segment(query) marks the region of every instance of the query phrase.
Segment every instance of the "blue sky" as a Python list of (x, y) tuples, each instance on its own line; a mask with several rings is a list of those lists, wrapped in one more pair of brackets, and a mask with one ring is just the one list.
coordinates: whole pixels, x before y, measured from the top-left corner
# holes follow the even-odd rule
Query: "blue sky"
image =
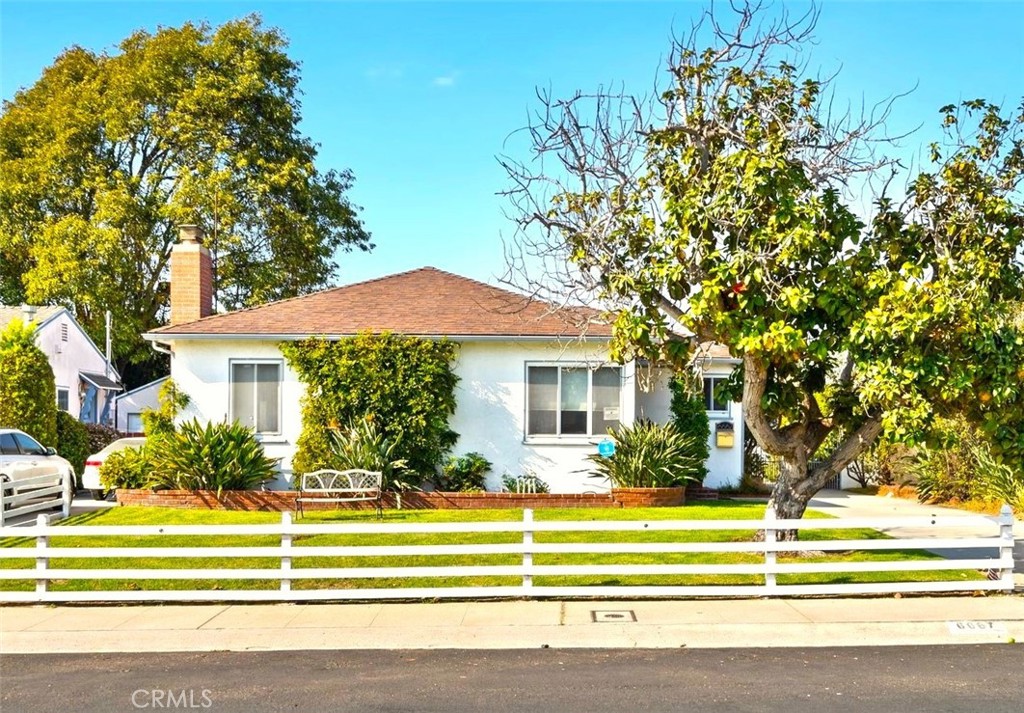
[[(290, 55), (302, 63), (303, 131), (320, 145), (319, 166), (353, 169), (357, 181), (351, 194), (378, 246), (370, 255), (340, 255), (340, 283), (360, 280), (429, 264), (490, 282), (504, 271), (502, 242), (515, 232), (496, 193), (507, 184), (496, 158), (509, 134), (524, 125), (528, 109), (537, 106), (535, 87), (550, 87), (556, 96), (617, 82), (638, 93), (649, 90), (668, 50), (671, 27), (686, 28), (705, 6), (701, 3), (583, 2), (452, 3), (388, 2), (182, 2), (24, 2), (5, 0), (0, 4), (0, 95), (7, 100), (21, 87), (30, 85), (62, 49), (74, 43), (96, 51), (110, 50), (132, 30), (204, 20), (214, 24), (255, 12), (290, 38)], [(859, 104), (917, 87), (894, 111), (889, 130), (897, 134), (923, 124), (923, 130), (903, 143), (907, 152), (937, 137), (937, 107), (961, 99), (980, 97), (1016, 105), (1024, 93), (1024, 2), (838, 2), (826, 0), (822, 8), (811, 66), (842, 70), (837, 82), (842, 96)]]

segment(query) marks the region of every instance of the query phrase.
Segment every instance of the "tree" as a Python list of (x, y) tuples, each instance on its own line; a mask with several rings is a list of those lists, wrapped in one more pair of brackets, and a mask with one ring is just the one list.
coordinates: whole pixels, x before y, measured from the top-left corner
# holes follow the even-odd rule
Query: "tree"
[(0, 426), (22, 430), (45, 446), (55, 446), (57, 442), (57, 414), (55, 380), (48, 358), (35, 343), (35, 326), (31, 323), (25, 324), (19, 319), (13, 319), (0, 334)]
[[(762, 449), (781, 458), (781, 471), (768, 505), (781, 518), (801, 517), (810, 498), (885, 431), (893, 440), (926, 441), (933, 416), (965, 409), (999, 435), (1005, 457), (1024, 456), (1022, 339), (1011, 313), (1021, 294), (1023, 116), (1005, 117), (998, 106), (974, 100), (941, 110), (946, 140), (929, 148), (933, 168), (910, 181), (902, 200), (891, 195), (899, 166), (878, 150), (887, 146), (882, 130), (891, 100), (864, 116), (831, 113), (830, 82), (799, 70), (796, 55), (812, 34), (815, 12), (794, 21), (750, 4), (736, 7), (736, 26), (727, 29), (711, 13), (683, 40), (674, 40), (668, 69), (671, 85), (650, 101), (604, 90), (559, 101), (541, 93), (542, 108), (528, 128), (535, 160), (501, 159), (512, 181), (507, 193), (520, 229), (510, 261), (510, 278), (538, 292), (558, 291), (560, 301), (603, 302), (614, 322), (613, 353), (620, 359), (640, 357), (684, 367), (699, 342), (721, 342), (742, 362), (728, 388), (743, 404), (747, 425)], [(885, 177), (872, 221), (864, 222), (849, 208), (849, 187)], [(810, 458), (833, 430), (841, 435), (820, 463), (810, 467)], [(700, 49), (703, 29), (711, 30), (712, 47)]]
[(105, 310), (114, 312), (114, 345), (119, 367), (153, 357), (138, 335), (159, 325), (166, 314), (169, 255), (180, 223), (195, 223), (204, 227), (214, 259), (215, 297), (220, 308), (231, 309), (310, 292), (328, 285), (336, 274), (335, 251), (373, 247), (346, 194), (354, 179), (348, 170), (317, 170), (317, 147), (300, 133), (299, 66), (286, 55), (287, 40), (276, 30), (263, 28), (258, 17), (252, 16), (216, 27), (192, 24), (132, 34), (109, 56), (73, 46), (62, 53), (35, 84), (4, 103), (0, 127), (0, 299), (7, 303), (30, 302), (71, 306), (87, 331), (102, 344)]

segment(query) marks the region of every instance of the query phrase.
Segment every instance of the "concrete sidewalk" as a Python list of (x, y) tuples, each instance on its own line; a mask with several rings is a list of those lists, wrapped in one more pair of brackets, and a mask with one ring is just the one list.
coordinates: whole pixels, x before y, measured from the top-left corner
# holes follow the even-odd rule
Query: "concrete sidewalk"
[(977, 597), (918, 597), (890, 598), (647, 601), (520, 601), (433, 603), (109, 606), (0, 606), (0, 650), (7, 654), (45, 653), (377, 649), (674, 648), (715, 648), (792, 646), (868, 646), (1024, 642), (1024, 597), (1007, 595)]

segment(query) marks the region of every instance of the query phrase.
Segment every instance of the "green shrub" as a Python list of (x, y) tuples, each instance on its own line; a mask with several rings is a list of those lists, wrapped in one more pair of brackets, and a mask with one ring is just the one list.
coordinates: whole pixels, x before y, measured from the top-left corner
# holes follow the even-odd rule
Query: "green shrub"
[(315, 339), (282, 343), (279, 348), (307, 388), (302, 404), (303, 426), (293, 463), (296, 472), (307, 472), (330, 466), (329, 430), (371, 414), (385, 438), (397, 442), (395, 458), (407, 461), (409, 469), (420, 478), (434, 475), (458, 436), (447, 424), (455, 409), (455, 389), (458, 379), (452, 368), (458, 345), (444, 340), (429, 340), (386, 334), (366, 334), (334, 341)]
[(100, 482), (105, 490), (123, 489), (137, 489), (146, 487), (152, 470), (152, 464), (149, 454), (151, 449), (148, 445), (140, 448), (127, 448), (115, 451), (107, 455), (100, 469)]
[(988, 449), (988, 444), (980, 431), (961, 417), (951, 419), (937, 419), (935, 429), (936, 433), (934, 446), (918, 448), (916, 459), (910, 469), (916, 484), (919, 500), (940, 502), (987, 499), (987, 485), (978, 467), (977, 454), (982, 449)]
[(189, 396), (178, 388), (173, 379), (167, 379), (161, 387), (158, 393), (158, 405), (157, 409), (147, 408), (143, 409), (141, 416), (144, 432), (149, 437), (173, 434), (175, 430), (175, 420), (177, 416), (190, 402)]
[(120, 439), (121, 435), (116, 429), (106, 425), (89, 423), (84, 425), (88, 434), (89, 442), (89, 450), (90, 454), (97, 453), (114, 441)]
[(92, 453), (90, 449), (89, 434), (85, 426), (70, 414), (63, 411), (57, 411), (57, 447), (58, 454), (68, 460), (74, 468), (76, 473), (81, 474), (84, 469), (86, 459)]
[(152, 471), (146, 485), (155, 489), (214, 490), (219, 494), (224, 490), (241, 490), (254, 489), (276, 476), (276, 460), (265, 456), (263, 447), (251, 430), (237, 423), (222, 423), (202, 425), (194, 420), (182, 424), (175, 433), (164, 436), (149, 444)]
[(706, 463), (710, 455), (710, 441), (711, 429), (704, 403), (702, 391), (698, 391), (698, 385), (691, 375), (681, 375), (673, 378), (670, 383), (672, 395), (670, 408), (673, 416), (673, 421), (679, 432), (694, 439), (694, 452), (701, 460), (701, 469), (695, 477), (702, 483), (707, 475)]
[(400, 446), (400, 438), (391, 439), (379, 429), (374, 418), (368, 415), (352, 421), (343, 428), (333, 429), (329, 433), (330, 450), (327, 467), (339, 470), (359, 469), (382, 473), (382, 486), (383, 490), (400, 491), (416, 487), (419, 483), (406, 480), (411, 474), (407, 469), (407, 461), (394, 457)]
[(485, 479), (486, 475), (492, 469), (492, 463), (479, 453), (472, 452), (458, 457), (450, 457), (443, 467), (437, 484), (439, 490), (450, 492), (464, 492), (484, 490)]
[(52, 447), (57, 445), (57, 418), (56, 393), (54, 375), (47, 357), (35, 343), (35, 327), (31, 324), (25, 324), (19, 319), (13, 319), (0, 335), (0, 427), (19, 429), (25, 432), (45, 446)]
[(998, 500), (1007, 504), (1019, 515), (1024, 514), (1024, 473), (1014, 470), (1009, 466), (996, 460), (989, 447), (977, 447), (975, 451), (975, 459), (985, 484), (985, 491), (988, 499)]
[(642, 420), (623, 428), (611, 436), (615, 442), (616, 450), (610, 458), (594, 454), (587, 456), (595, 465), (593, 476), (607, 478), (614, 487), (673, 487), (699, 482), (704, 466), (703, 452), (695, 437), (682, 434), (674, 424), (659, 425), (647, 420)]

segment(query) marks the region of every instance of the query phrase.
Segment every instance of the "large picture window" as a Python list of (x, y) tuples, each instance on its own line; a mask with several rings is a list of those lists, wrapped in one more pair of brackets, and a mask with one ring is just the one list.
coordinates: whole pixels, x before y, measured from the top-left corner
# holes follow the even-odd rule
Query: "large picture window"
[(282, 375), (282, 364), (278, 362), (246, 362), (236, 361), (231, 363), (231, 419), (261, 434), (280, 434), (280, 395)]
[(621, 390), (621, 372), (619, 367), (601, 367), (597, 369), (573, 365), (567, 366), (527, 365), (527, 436), (588, 436), (605, 434), (609, 428), (618, 428)]

